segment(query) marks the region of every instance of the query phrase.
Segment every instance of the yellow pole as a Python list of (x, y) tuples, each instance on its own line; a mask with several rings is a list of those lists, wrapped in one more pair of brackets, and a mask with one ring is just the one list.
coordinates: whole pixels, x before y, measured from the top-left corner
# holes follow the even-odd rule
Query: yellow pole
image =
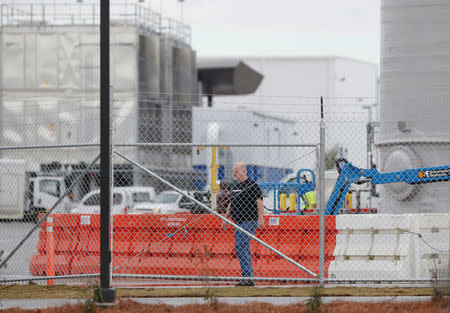
[(287, 202), (286, 204), (287, 197), (285, 193), (281, 193), (280, 196), (280, 212), (282, 212), (286, 211), (286, 210)]
[(216, 147), (212, 147), (212, 153), (211, 174), (211, 207), (213, 210), (216, 209), (216, 197), (219, 187), (217, 183), (217, 176), (218, 166), (216, 162)]
[[(211, 207), (214, 211), (216, 208), (216, 199), (217, 193), (219, 189), (219, 185), (217, 184), (218, 172), (219, 165), (217, 163), (216, 152), (218, 148), (226, 149), (229, 147), (223, 146), (212, 146), (211, 171)], [(196, 151), (198, 155), (205, 147), (206, 146), (199, 146)]]
[(289, 209), (290, 207), (289, 211), (292, 212), (296, 212), (296, 194), (294, 193), (290, 193), (289, 196)]

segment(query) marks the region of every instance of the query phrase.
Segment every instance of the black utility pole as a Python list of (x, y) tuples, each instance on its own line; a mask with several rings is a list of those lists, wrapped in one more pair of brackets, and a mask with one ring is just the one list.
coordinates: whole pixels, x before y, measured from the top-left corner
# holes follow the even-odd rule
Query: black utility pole
[(111, 248), (111, 229), (110, 219), (112, 170), (112, 159), (111, 116), (110, 69), (110, 0), (101, 0), (100, 11), (100, 110), (100, 196), (100, 206), (101, 210), (100, 221), (100, 290), (97, 290), (94, 296), (98, 302), (103, 302), (110, 303), (115, 301), (116, 295), (115, 289), (111, 287), (111, 263), (112, 259)]

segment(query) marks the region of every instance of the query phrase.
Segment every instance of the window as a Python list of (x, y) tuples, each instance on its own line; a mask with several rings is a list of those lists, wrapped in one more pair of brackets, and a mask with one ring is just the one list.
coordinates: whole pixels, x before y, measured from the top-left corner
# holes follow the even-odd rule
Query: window
[(121, 194), (115, 193), (113, 195), (113, 199), (112, 204), (115, 205), (120, 205), (122, 203), (123, 197)]
[(183, 196), (180, 201), (180, 204), (188, 204), (192, 203), (191, 199), (187, 198), (189, 197)]
[(100, 193), (99, 195), (98, 193), (91, 196), (87, 199), (85, 200), (84, 205), (99, 206), (100, 206)]
[[(84, 205), (95, 206), (100, 206), (100, 195), (101, 194), (97, 193), (85, 200)], [(121, 194), (115, 193), (113, 195), (113, 205), (117, 205), (121, 204), (123, 198)]]
[(146, 202), (150, 202), (150, 194), (145, 192), (135, 192), (137, 193), (133, 193), (133, 202), (136, 203)]
[(55, 180), (43, 179), (45, 180), (41, 180), (39, 186), (39, 191), (45, 193), (49, 194), (53, 196), (58, 197), (60, 196), (60, 193), (59, 182)]
[(31, 200), (30, 201), (33, 199), (34, 185), (34, 181), (30, 181), (32, 182), (29, 182), (28, 188), (26, 192), (26, 196), (27, 200)]
[(159, 193), (155, 198), (153, 202), (158, 203), (165, 203), (169, 204), (170, 203), (174, 203), (178, 200), (179, 196), (178, 194), (170, 193)]

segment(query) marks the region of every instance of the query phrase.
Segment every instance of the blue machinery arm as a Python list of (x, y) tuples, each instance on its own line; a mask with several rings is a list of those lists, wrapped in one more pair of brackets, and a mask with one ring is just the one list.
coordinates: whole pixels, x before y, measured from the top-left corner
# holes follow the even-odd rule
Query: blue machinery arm
[[(337, 163), (338, 170), (340, 174), (336, 182), (332, 193), (326, 206), (325, 215), (337, 215), (345, 200), (345, 197), (349, 190), (351, 184), (362, 184), (370, 181), (374, 184), (384, 184), (402, 182), (410, 184), (420, 184), (446, 181), (450, 181), (450, 166), (420, 168), (394, 172), (381, 173), (376, 169), (362, 169), (354, 166), (344, 159), (340, 159)], [(258, 183), (262, 188), (274, 189), (274, 214), (280, 214), (279, 203), (277, 203), (282, 188), (296, 188), (299, 196), (311, 191), (315, 190), (315, 175), (313, 171), (308, 169), (300, 169), (297, 174), (297, 182), (285, 183)], [(312, 181), (301, 181), (305, 171), (311, 173)]]
[(370, 181), (375, 184), (383, 184), (400, 182), (404, 182), (410, 184), (419, 184), (446, 181), (450, 181), (450, 166), (431, 167), (425, 168), (410, 169), (402, 171), (381, 173), (376, 169), (361, 169), (356, 167), (342, 159), (338, 166), (338, 170), (340, 174), (337, 180), (332, 193), (326, 206), (325, 215), (337, 215), (344, 201), (351, 184), (362, 184)]

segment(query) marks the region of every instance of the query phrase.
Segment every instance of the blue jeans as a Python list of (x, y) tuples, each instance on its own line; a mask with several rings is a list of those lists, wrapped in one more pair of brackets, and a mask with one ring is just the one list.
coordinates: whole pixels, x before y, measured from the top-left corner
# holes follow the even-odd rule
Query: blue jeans
[[(235, 228), (235, 251), (240, 263), (241, 271), (243, 277), (253, 277), (252, 260), (251, 258), (250, 243), (251, 238), (242, 232)], [(245, 230), (250, 233), (254, 235), (258, 225), (256, 221), (245, 221), (238, 225)]]

